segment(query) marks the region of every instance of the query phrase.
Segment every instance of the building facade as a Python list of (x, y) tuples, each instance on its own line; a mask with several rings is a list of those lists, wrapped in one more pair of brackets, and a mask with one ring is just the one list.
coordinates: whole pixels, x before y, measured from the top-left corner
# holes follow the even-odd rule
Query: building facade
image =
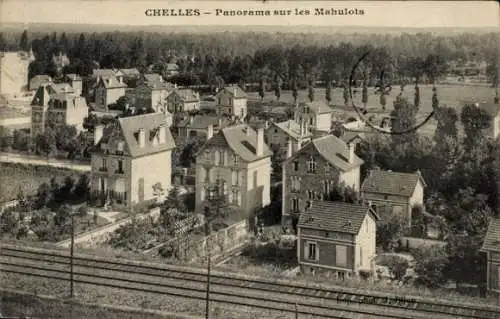
[(485, 253), (487, 257), (487, 280), (486, 284), (487, 290), (497, 295), (500, 302), (500, 219), (494, 217), (490, 219), (487, 232), (481, 249), (481, 252)]
[(219, 114), (223, 114), (231, 116), (235, 116), (241, 119), (245, 118), (247, 114), (247, 94), (238, 86), (228, 86), (219, 91), (216, 96), (216, 107)]
[(127, 85), (123, 81), (123, 77), (111, 77), (101, 76), (99, 80), (95, 89), (95, 103), (96, 109), (107, 110), (109, 105), (117, 102), (120, 97), (125, 96), (126, 92)]
[(378, 170), (371, 170), (363, 182), (361, 189), (361, 198), (366, 202), (370, 203), (382, 220), (387, 220), (394, 216), (400, 216), (411, 228), (411, 222), (412, 218), (411, 214), (413, 206), (424, 204), (424, 191), (426, 184), (422, 177), (420, 171), (413, 173), (406, 173)]
[(175, 146), (173, 138), (162, 114), (153, 113), (121, 118), (105, 127), (100, 126), (96, 127), (94, 140), (97, 142), (92, 151), (91, 166), (91, 190), (93, 198), (100, 204), (110, 203), (115, 206), (128, 210), (137, 205), (154, 201), (162, 197), (167, 192), (171, 184), (171, 153)]
[(186, 112), (200, 109), (200, 98), (199, 93), (193, 91), (189, 89), (176, 89), (168, 93), (167, 102), (167, 110), (171, 113), (176, 114), (174, 113)]
[(185, 117), (177, 126), (177, 130), (176, 135), (182, 140), (202, 136), (207, 137), (210, 125), (213, 129), (213, 133), (217, 134), (221, 128), (223, 128), (229, 125), (229, 121), (226, 117), (221, 117), (205, 115), (191, 115)]
[(198, 210), (202, 210), (204, 206), (214, 195), (214, 189), (220, 189), (226, 197), (229, 204), (239, 208), (242, 212), (249, 214), (258, 208), (270, 203), (271, 152), (264, 141), (264, 130), (260, 129), (256, 131), (247, 125), (243, 124), (224, 128), (214, 135), (213, 128), (209, 127), (207, 141), (196, 156), (196, 206)]
[(84, 118), (88, 116), (88, 106), (84, 97), (77, 95), (70, 85), (66, 83), (60, 84), (52, 84), (41, 86), (37, 90), (31, 103), (31, 133), (33, 138), (39, 134), (43, 134), (47, 126), (64, 125), (69, 125), (74, 126), (79, 131), (83, 130), (83, 124)]
[(297, 104), (295, 112), (295, 122), (300, 123), (304, 118), (308, 125), (310, 130), (315, 131), (326, 132), (330, 132), (332, 127), (332, 114), (333, 110), (323, 101), (314, 101), (310, 102)]
[(292, 154), (294, 154), (312, 140), (312, 134), (308, 131), (307, 123), (303, 120), (300, 124), (292, 120), (278, 123), (271, 123), (265, 131), (265, 136), (267, 143), (275, 154), (277, 152), (286, 159), (288, 152), (289, 142), (291, 139)]
[(373, 259), (376, 255), (376, 224), (378, 217), (376, 213), (366, 205), (324, 201), (322, 202), (314, 202), (300, 217), (298, 225), (298, 234), (297, 255), (300, 268), (303, 273), (314, 273), (318, 271), (325, 271), (335, 274), (341, 279), (357, 273), (361, 270), (373, 271)]
[(296, 153), (284, 161), (283, 165), (282, 182), (282, 226), (289, 230), (296, 230), (296, 224), (301, 213), (305, 211), (310, 201), (328, 200), (331, 193), (336, 187), (342, 186), (351, 187), (355, 192), (359, 191), (360, 177), (360, 168), (363, 162), (354, 152), (354, 144), (347, 144), (332, 134), (312, 140)]

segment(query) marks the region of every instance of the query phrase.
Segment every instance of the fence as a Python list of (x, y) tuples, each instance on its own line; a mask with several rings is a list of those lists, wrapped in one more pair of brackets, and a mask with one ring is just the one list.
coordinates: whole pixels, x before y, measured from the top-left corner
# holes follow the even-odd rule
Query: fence
[(432, 239), (423, 238), (411, 237), (404, 237), (400, 240), (402, 241), (402, 246), (407, 249), (414, 249), (426, 247), (436, 246), (440, 246), (442, 247), (446, 245), (446, 242), (438, 240)]

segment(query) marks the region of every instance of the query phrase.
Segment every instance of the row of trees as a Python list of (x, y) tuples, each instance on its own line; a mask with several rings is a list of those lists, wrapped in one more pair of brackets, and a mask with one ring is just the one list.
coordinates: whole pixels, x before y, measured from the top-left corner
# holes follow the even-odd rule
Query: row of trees
[[(9, 37), (8, 47), (26, 47), (30, 42), (37, 59), (30, 67), (30, 76), (37, 74), (48, 74), (57, 77), (57, 68), (52, 58), (54, 54), (62, 52), (68, 55), (70, 62), (65, 68), (64, 72), (90, 75), (94, 67), (111, 68), (137, 67), (142, 71), (148, 70), (165, 74), (168, 61), (177, 63), (181, 74), (172, 80), (181, 83), (219, 85), (223, 83), (257, 83), (264, 79), (276, 86), (293, 87), (295, 81), (299, 87), (306, 87), (310, 81), (317, 81), (342, 83), (348, 77), (356, 60), (366, 53), (371, 52), (361, 64), (359, 71), (372, 84), (384, 69), (390, 81), (402, 82), (406, 79), (421, 78), (424, 69), (429, 81), (444, 71), (445, 61), (458, 60), (485, 60), (489, 62), (491, 79), (495, 76), (496, 60), (495, 34), (479, 35), (484, 40), (480, 42), (466, 34), (446, 37), (436, 37), (429, 34), (405, 35), (399, 37), (405, 40), (399, 46), (423, 46), (416, 50), (399, 49), (394, 37), (384, 36), (384, 42), (375, 42), (376, 36), (369, 37), (358, 35), (348, 42), (344, 40), (320, 41), (301, 41), (304, 35), (291, 35), (247, 34), (236, 37), (225, 34), (183, 37), (177, 34), (133, 33), (71, 34), (35, 34), (32, 41), (28, 41), (28, 35), (25, 31), (19, 40)], [(275, 45), (258, 45), (243, 46), (242, 37), (247, 41), (251, 38), (274, 38)], [(477, 46), (483, 47), (485, 51), (480, 51)], [(410, 44), (409, 39), (418, 41)], [(228, 51), (228, 46), (235, 48)]]

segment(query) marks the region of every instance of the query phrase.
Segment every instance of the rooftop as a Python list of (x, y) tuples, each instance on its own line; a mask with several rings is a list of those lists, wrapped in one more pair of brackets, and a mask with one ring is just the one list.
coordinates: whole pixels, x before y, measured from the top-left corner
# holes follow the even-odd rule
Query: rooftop
[(307, 137), (311, 137), (312, 133), (308, 131), (307, 130), (303, 136), (301, 136), (301, 125), (298, 123), (292, 120), (282, 122), (278, 123), (273, 123), (273, 124), (281, 129), (288, 135), (296, 140)]
[(300, 215), (299, 220), (298, 227), (303, 228), (309, 228), (330, 231), (340, 232), (354, 234), (358, 234), (366, 215), (370, 213), (378, 220), (378, 216), (368, 206), (360, 204), (354, 204), (342, 202), (320, 201), (316, 201), (312, 203), (311, 207), (307, 209)]
[(311, 111), (316, 114), (319, 114), (332, 113), (333, 111), (334, 110), (323, 101), (314, 101), (312, 102), (301, 103), (300, 106), (308, 106)]
[(418, 181), (422, 182), (424, 186), (426, 185), (419, 171), (412, 173), (395, 172), (382, 170), (371, 170), (361, 186), (361, 191), (364, 192), (377, 193), (410, 197), (412, 196)]
[(229, 92), (233, 97), (234, 98), (238, 99), (241, 98), (247, 98), (247, 95), (239, 86), (235, 85), (233, 86), (227, 86), (222, 89), (218, 94), (219, 94), (224, 91)]
[(491, 217), (489, 222), (488, 229), (482, 246), (481, 251), (495, 251), (500, 252), (500, 218), (495, 217)]

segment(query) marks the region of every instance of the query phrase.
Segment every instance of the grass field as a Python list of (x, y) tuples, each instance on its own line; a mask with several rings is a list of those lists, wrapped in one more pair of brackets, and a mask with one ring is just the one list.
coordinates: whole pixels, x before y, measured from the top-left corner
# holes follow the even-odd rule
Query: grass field
[(59, 183), (67, 176), (72, 176), (76, 181), (81, 173), (65, 169), (50, 167), (8, 163), (0, 163), (0, 169), (2, 173), (1, 178), (2, 183), (0, 189), (0, 202), (8, 201), (15, 199), (20, 189), (27, 195), (35, 194), (38, 186), (45, 182), (49, 182), (53, 176)]

